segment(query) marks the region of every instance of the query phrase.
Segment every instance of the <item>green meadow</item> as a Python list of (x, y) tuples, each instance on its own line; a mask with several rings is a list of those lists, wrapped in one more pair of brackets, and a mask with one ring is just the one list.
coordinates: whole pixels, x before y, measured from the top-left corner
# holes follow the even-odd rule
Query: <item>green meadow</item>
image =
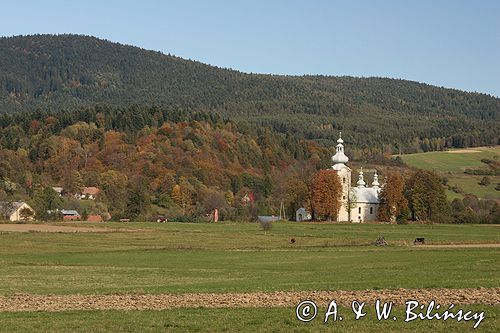
[(56, 333), (79, 332), (111, 333), (116, 332), (250, 332), (332, 332), (359, 333), (386, 332), (390, 333), (409, 332), (431, 332), (435, 333), (466, 332), (497, 333), (500, 326), (500, 307), (484, 305), (463, 306), (464, 309), (480, 312), (484, 311), (485, 317), (477, 329), (473, 329), (474, 322), (440, 321), (428, 321), (417, 320), (405, 323), (404, 308), (396, 308), (394, 312), (398, 320), (390, 320), (376, 321), (374, 308), (368, 309), (366, 317), (356, 320), (350, 308), (340, 307), (338, 312), (346, 318), (341, 321), (323, 323), (323, 318), (326, 308), (318, 308), (318, 316), (312, 321), (307, 323), (299, 322), (296, 318), (294, 308), (220, 308), (216, 309), (200, 308), (176, 309), (161, 311), (70, 311), (53, 313), (41, 312), (0, 313), (0, 332), (4, 333), (19, 332), (51, 332)]
[[(276, 222), (270, 231), (262, 231), (258, 223), (168, 223), (164, 224), (148, 223), (73, 223), (69, 225), (103, 228), (114, 228), (114, 232), (86, 233), (0, 232), (0, 295), (27, 294), (79, 294), (229, 292), (343, 290), (415, 288), (447, 288), (500, 287), (500, 247), (456, 247), (462, 244), (488, 244), (500, 242), (500, 225), (431, 225), (341, 224)], [(372, 319), (361, 321), (348, 320), (326, 326), (319, 321), (307, 324), (297, 322), (292, 308), (238, 308), (216, 309), (193, 308), (158, 311), (88, 311), (0, 313), (0, 332), (156, 332), (285, 331), (289, 332), (331, 331), (338, 327), (344, 332), (368, 332), (376, 330), (391, 332), (437, 332), (471, 330), (472, 323), (442, 322), (425, 322), (405, 323), (401, 321), (382, 323)], [(472, 306), (487, 311), (491, 316), (478, 331), (491, 332), (499, 325), (500, 308), (494, 306)], [(425, 237), (427, 245), (456, 244), (452, 247), (412, 246), (415, 237)], [(390, 244), (380, 248), (372, 244), (381, 234)]]
[[(457, 150), (443, 151), (401, 155), (401, 157), (406, 164), (410, 166), (428, 170), (433, 170), (442, 176), (447, 178), (450, 185), (455, 185), (461, 188), (465, 194), (470, 193), (485, 199), (495, 199), (500, 200), (500, 191), (494, 189), (500, 181), (500, 176), (488, 176), (491, 180), (491, 184), (484, 186), (478, 184), (484, 176), (464, 174), (465, 169), (488, 169), (487, 165), (481, 161), (483, 159), (500, 160), (500, 146), (495, 147), (481, 147)], [(448, 198), (452, 200), (455, 198), (462, 198), (464, 194), (447, 191)]]
[[(437, 248), (415, 247), (411, 244), (416, 237), (424, 237), (427, 244), (500, 243), (500, 226), (452, 225), (314, 224), (285, 222), (277, 222), (270, 231), (262, 231), (258, 223), (220, 223), (216, 224), (176, 223), (159, 224), (149, 223), (109, 223), (96, 225), (115, 228), (123, 232), (85, 233), (0, 233), (0, 294), (28, 293), (35, 294), (94, 294), (141, 292), (153, 293), (216, 292), (393, 288), (470, 287), (494, 287), (500, 284), (496, 277), (500, 276), (500, 251), (495, 248)], [(372, 245), (380, 234), (384, 236), (390, 246), (380, 247)]]

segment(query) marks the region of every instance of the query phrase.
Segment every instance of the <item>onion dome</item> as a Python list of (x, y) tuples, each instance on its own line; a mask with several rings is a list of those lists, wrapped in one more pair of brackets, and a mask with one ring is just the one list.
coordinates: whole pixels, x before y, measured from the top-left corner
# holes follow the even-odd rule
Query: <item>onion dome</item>
[(332, 158), (332, 162), (334, 163), (333, 167), (336, 171), (342, 169), (349, 160), (349, 159), (344, 153), (344, 149), (343, 142), (344, 142), (341, 137), (341, 132), (337, 141), (336, 149), (336, 153)]
[(380, 184), (379, 185), (378, 179), (378, 175), (376, 170), (373, 177), (372, 187), (378, 189)]
[(365, 187), (365, 183), (366, 184), (363, 178), (363, 175), (362, 166), (361, 169), (359, 173), (359, 178), (357, 183), (358, 187)]

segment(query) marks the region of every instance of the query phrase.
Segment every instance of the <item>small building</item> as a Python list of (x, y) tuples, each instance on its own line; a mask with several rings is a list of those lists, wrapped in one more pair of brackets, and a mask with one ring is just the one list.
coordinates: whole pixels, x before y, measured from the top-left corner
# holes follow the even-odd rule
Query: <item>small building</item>
[(255, 199), (253, 192), (249, 192), (251, 193), (247, 193), (242, 197), (241, 201), (243, 205), (252, 204), (254, 203)]
[(78, 199), (82, 199), (95, 200), (100, 191), (100, 189), (96, 187), (84, 187), (80, 193), (75, 194), (75, 197)]
[(75, 210), (67, 210), (63, 209), (59, 211), (62, 215), (64, 220), (80, 220), (81, 218), (80, 214)]
[(279, 221), (280, 219), (280, 217), (272, 215), (273, 216), (257, 216), (257, 220), (260, 222), (266, 223), (267, 222), (272, 222)]
[(295, 220), (299, 222), (304, 221), (310, 221), (312, 218), (312, 214), (304, 208), (299, 208), (296, 212), (296, 216)]
[(88, 216), (86, 221), (89, 222), (102, 222), (103, 220), (101, 216), (102, 215), (90, 215)]
[(16, 201), (14, 202), (0, 202), (0, 219), (4, 219), (8, 220), (12, 222), (23, 221), (30, 221), (34, 220), (35, 213), (33, 209), (26, 203), (22, 201)]
[(61, 187), (55, 186), (57, 187), (52, 187), (52, 188), (59, 196), (60, 197), (64, 196), (63, 195), (64, 190), (63, 187)]

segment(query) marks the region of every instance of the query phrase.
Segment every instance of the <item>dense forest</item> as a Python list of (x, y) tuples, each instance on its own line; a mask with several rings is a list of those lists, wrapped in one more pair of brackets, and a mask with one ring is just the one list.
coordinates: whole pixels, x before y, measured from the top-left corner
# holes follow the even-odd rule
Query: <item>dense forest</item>
[[(0, 202), (26, 201), (35, 208), (37, 219), (58, 219), (47, 212), (59, 209), (76, 209), (84, 216), (91, 214), (113, 219), (153, 220), (163, 215), (172, 220), (207, 220), (216, 208), (222, 220), (253, 221), (258, 214), (281, 214), (281, 207), (285, 208), (285, 218), (293, 218), (296, 210), (301, 207), (313, 210), (316, 219), (335, 219), (339, 206), (340, 192), (326, 189), (340, 189), (334, 170), (330, 169), (332, 150), (310, 140), (297, 139), (294, 135), (275, 132), (267, 128), (224, 119), (213, 114), (186, 112), (156, 108), (151, 109), (135, 106), (128, 108), (98, 107), (77, 112), (15, 114), (1, 118), (3, 128), (0, 132)], [(390, 221), (393, 217), (402, 222), (409, 218), (414, 220), (447, 222), (472, 220), (487, 223), (499, 220), (499, 207), (492, 201), (478, 201), (472, 197), (453, 203), (453, 217), (440, 179), (436, 174), (406, 168), (400, 160), (381, 154), (370, 167), (376, 167), (383, 176), (393, 177), (382, 192), (382, 207), (387, 207), (384, 220)], [(81, 200), (76, 197), (85, 187), (96, 187), (100, 189), (97, 200)], [(148, 123), (139, 115), (154, 114), (155, 123)], [(63, 187), (63, 197), (59, 197), (52, 187)], [(349, 164), (355, 171), (361, 162)], [(346, 149), (347, 155), (356, 150)]]
[(212, 114), (237, 122), (245, 121), (252, 128), (265, 127), (276, 133), (291, 133), (297, 140), (306, 139), (313, 140), (325, 147), (331, 146), (339, 130), (349, 133), (351, 145), (359, 150), (353, 153), (356, 160), (373, 154), (438, 150), (448, 147), (463, 147), (498, 144), (500, 136), (500, 99), (488, 95), (441, 88), (409, 81), (392, 79), (315, 76), (284, 76), (251, 74), (215, 67), (165, 54), (110, 42), (92, 37), (75, 35), (36, 35), (0, 39), (0, 114), (8, 115), (1, 119), (2, 126), (12, 125), (13, 121), (9, 116), (17, 112), (29, 112), (66, 114), (79, 113), (81, 119), (86, 111), (100, 105), (126, 108), (137, 104), (137, 114), (131, 114), (129, 119), (117, 119), (115, 124), (107, 124), (108, 129), (115, 127), (139, 129), (143, 125), (160, 125), (165, 115), (159, 116), (154, 110), (161, 109), (171, 112)]
[[(288, 178), (301, 179), (308, 183), (311, 174), (317, 170), (328, 166), (329, 150), (311, 141), (297, 140), (291, 136), (272, 132), (268, 128), (257, 129), (250, 134), (233, 122), (202, 114), (179, 115), (174, 121), (163, 121), (155, 126), (144, 125), (139, 131), (106, 129), (107, 124), (117, 120), (106, 116), (119, 111), (114, 109), (95, 114), (96, 122), (77, 121), (65, 125), (65, 120), (51, 116), (9, 126), (0, 133), (0, 201), (27, 200), (36, 208), (38, 217), (43, 217), (46, 211), (59, 208), (88, 209), (88, 213), (99, 214), (117, 219), (122, 217), (148, 219), (161, 215), (178, 218), (202, 216), (218, 208), (223, 219), (250, 219), (258, 213), (276, 212), (284, 198), (284, 185)], [(73, 194), (79, 193), (84, 186), (94, 186), (103, 190), (95, 204), (88, 202), (82, 206), (82, 202), (73, 198)], [(62, 186), (67, 194), (64, 202), (58, 199), (52, 186)], [(120, 109), (123, 115), (135, 114), (136, 108)], [(242, 199), (245, 195), (248, 199), (248, 206)]]

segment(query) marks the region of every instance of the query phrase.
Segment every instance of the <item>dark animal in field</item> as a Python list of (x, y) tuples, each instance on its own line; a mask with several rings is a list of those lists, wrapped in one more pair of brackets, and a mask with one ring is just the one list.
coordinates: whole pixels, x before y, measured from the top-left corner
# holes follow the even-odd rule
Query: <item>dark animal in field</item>
[(425, 238), (415, 238), (414, 243), (414, 245), (421, 245), (425, 244)]

